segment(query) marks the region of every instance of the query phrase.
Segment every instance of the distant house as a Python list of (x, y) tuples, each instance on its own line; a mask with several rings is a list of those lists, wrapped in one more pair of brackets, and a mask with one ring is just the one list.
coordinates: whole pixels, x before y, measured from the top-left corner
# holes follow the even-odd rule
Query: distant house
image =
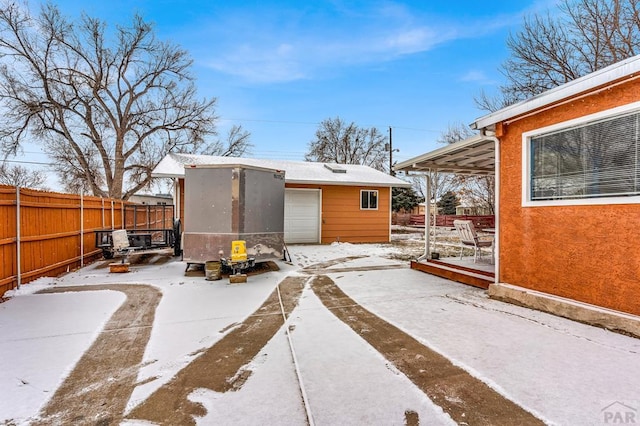
[(170, 194), (157, 194), (153, 195), (149, 194), (136, 194), (131, 196), (128, 201), (140, 204), (153, 205), (173, 205), (173, 196)]
[(185, 166), (194, 165), (244, 165), (285, 171), (285, 195), (284, 236), (286, 243), (330, 243), (335, 241), (364, 243), (369, 242), (388, 242), (390, 238), (391, 208), (391, 187), (410, 187), (409, 183), (366, 166), (293, 161), (268, 160), (243, 158), (181, 154), (171, 154), (166, 156), (151, 173), (155, 177), (175, 178), (175, 204), (177, 208), (177, 216), (184, 222), (189, 221), (189, 217), (184, 217), (184, 184)]
[(456, 215), (464, 215), (468, 216), (471, 215), (475, 216), (480, 215), (491, 215), (490, 209), (480, 206), (466, 204), (460, 205), (456, 207)]
[(460, 203), (456, 208), (456, 215), (492, 215), (492, 211), (488, 207), (480, 205), (473, 198), (462, 196)]
[[(415, 215), (425, 215), (426, 209), (426, 203), (422, 202), (423, 203), (420, 203), (414, 207), (411, 213)], [(435, 215), (440, 213), (437, 212), (440, 210), (435, 204), (436, 203), (432, 203), (430, 206), (431, 216)]]
[[(524, 101), (477, 119), (471, 127), (479, 131), (479, 135), (398, 164), (394, 169), (403, 171), (433, 169), (462, 173), (495, 174), (497, 222), (495, 281), (488, 289), (491, 294), (545, 310), (542, 300), (567, 301), (556, 313), (572, 317), (574, 301), (640, 316), (640, 120), (640, 55), (585, 76)], [(605, 310), (595, 310), (597, 316)]]

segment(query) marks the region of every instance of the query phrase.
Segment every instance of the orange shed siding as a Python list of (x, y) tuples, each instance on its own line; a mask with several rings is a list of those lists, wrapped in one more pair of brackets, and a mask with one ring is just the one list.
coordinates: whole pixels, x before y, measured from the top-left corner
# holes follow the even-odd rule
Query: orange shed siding
[(633, 81), (547, 110), (504, 126), (504, 134), (501, 138), (500, 238), (500, 281), (507, 283), (633, 314), (640, 315), (640, 244), (640, 204), (523, 207), (521, 198), (523, 166), (522, 161), (522, 133), (634, 102), (640, 101), (640, 81)]
[[(380, 187), (341, 186), (333, 185), (303, 185), (287, 184), (285, 188), (303, 188), (322, 189), (321, 239), (322, 244), (336, 241), (359, 243), (388, 242), (390, 237), (390, 188)], [(360, 190), (378, 190), (378, 210), (360, 210)]]

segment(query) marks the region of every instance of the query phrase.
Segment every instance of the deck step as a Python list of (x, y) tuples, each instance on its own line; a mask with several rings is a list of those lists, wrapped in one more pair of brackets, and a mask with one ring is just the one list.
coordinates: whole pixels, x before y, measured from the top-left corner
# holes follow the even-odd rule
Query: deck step
[(485, 277), (494, 278), (495, 274), (492, 272), (484, 270), (472, 268), (467, 266), (460, 265), (456, 263), (451, 263), (440, 260), (430, 259), (427, 262), (443, 266), (447, 268), (452, 268), (456, 270), (460, 270), (468, 272), (485, 276)]
[(470, 270), (470, 268), (459, 267), (445, 264), (444, 262), (435, 262), (430, 260), (426, 262), (421, 262), (411, 261), (411, 268), (434, 275), (439, 276), (454, 281), (480, 288), (488, 289), (489, 285), (493, 284), (494, 280), (490, 273), (484, 271)]

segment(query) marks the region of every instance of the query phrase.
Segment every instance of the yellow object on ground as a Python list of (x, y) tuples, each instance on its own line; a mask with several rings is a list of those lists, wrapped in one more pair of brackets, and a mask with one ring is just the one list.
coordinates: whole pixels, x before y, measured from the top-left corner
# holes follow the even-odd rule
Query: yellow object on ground
[(242, 261), (246, 261), (247, 259), (246, 245), (246, 241), (242, 240), (235, 240), (237, 241), (232, 241), (231, 246), (231, 261), (233, 262)]

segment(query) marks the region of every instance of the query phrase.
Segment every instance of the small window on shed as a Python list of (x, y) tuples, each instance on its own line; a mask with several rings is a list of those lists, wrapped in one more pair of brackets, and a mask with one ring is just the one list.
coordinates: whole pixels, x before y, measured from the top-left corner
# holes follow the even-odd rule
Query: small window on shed
[(378, 190), (361, 190), (361, 210), (378, 210)]

